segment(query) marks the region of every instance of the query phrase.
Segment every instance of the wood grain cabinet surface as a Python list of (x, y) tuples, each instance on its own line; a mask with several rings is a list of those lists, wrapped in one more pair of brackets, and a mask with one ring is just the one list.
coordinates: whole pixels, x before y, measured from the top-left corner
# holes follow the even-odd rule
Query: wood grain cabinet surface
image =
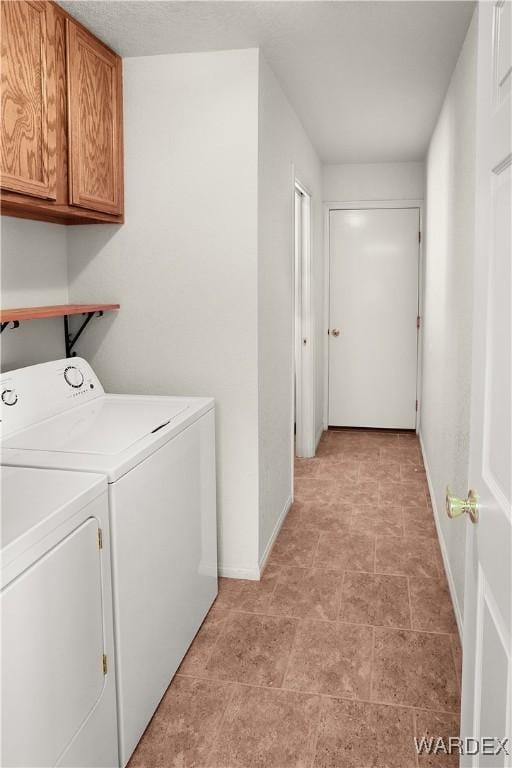
[(71, 204), (109, 213), (119, 214), (122, 210), (122, 83), (121, 60), (89, 33), (68, 19), (67, 28), (68, 139), (69, 143), (69, 191)]
[(0, 198), (3, 214), (67, 224), (109, 222), (121, 223), (123, 219), (122, 63), (122, 59), (52, 1), (46, 0), (1, 0), (1, 41), (2, 55), (0, 139), (1, 143)]
[(3, 188), (45, 199), (56, 199), (56, 85), (53, 7), (46, 3), (24, 0), (20, 2), (1, 2), (2, 50), (1, 95), (1, 183)]

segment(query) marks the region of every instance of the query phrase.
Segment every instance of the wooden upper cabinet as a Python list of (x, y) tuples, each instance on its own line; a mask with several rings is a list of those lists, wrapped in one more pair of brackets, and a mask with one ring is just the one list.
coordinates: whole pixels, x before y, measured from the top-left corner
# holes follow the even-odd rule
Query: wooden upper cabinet
[(122, 63), (122, 59), (56, 4), (48, 0), (0, 0), (1, 18), (0, 34), (1, 44), (0, 202), (2, 214), (66, 224), (111, 222), (123, 223)]
[(1, 148), (0, 181), (2, 189), (50, 200), (56, 198), (56, 110), (55, 31), (54, 9), (49, 3), (32, 0), (4, 0), (1, 4), (1, 115), (0, 136)]
[(121, 214), (123, 207), (122, 95), (122, 60), (80, 26), (67, 18), (68, 153), (69, 201), (71, 205), (112, 214)]

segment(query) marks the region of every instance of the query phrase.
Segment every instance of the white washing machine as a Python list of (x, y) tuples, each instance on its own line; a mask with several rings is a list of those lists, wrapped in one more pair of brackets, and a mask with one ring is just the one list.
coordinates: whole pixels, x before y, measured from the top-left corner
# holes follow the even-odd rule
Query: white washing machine
[(52, 766), (110, 768), (118, 766), (118, 744), (110, 566), (107, 483), (100, 475), (9, 467), (2, 467), (0, 476), (2, 485), (1, 532), (2, 536), (1, 597), (2, 736), (1, 765), (5, 767), (40, 768)]
[(217, 594), (217, 565), (214, 402), (211, 398), (155, 397), (107, 394), (86, 360), (73, 358), (11, 371), (0, 377), (3, 427), (2, 464), (103, 473), (107, 477), (110, 519), (120, 763), (125, 766)]

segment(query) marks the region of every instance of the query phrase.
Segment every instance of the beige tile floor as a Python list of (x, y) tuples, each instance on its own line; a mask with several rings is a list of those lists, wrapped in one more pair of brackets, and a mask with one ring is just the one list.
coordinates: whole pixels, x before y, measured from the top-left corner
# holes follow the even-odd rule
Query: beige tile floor
[(420, 768), (458, 765), (456, 756), (415, 756), (414, 735), (454, 736), (458, 735), (460, 648), (434, 524), (418, 442), (411, 434), (343, 430), (324, 433), (316, 459), (296, 461), (295, 502), (282, 527), (260, 582), (220, 580), (218, 597), (129, 763), (130, 768)]

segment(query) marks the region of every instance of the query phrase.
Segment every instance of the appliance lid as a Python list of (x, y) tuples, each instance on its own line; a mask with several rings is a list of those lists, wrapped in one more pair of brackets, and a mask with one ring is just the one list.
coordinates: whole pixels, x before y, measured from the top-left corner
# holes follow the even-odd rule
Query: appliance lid
[(62, 413), (15, 434), (3, 441), (3, 447), (12, 449), (112, 456), (120, 453), (150, 434), (157, 433), (187, 409), (189, 405), (183, 402), (173, 403), (164, 399), (118, 398), (105, 395), (81, 407)]
[(0, 523), (1, 535), (2, 559), (5, 564), (6, 550), (32, 532), (32, 540), (41, 538), (49, 530), (44, 526), (45, 522), (63, 510), (69, 518), (101, 493), (106, 491), (106, 480), (104, 476), (88, 473), (18, 467), (1, 467), (0, 468), (2, 511)]

